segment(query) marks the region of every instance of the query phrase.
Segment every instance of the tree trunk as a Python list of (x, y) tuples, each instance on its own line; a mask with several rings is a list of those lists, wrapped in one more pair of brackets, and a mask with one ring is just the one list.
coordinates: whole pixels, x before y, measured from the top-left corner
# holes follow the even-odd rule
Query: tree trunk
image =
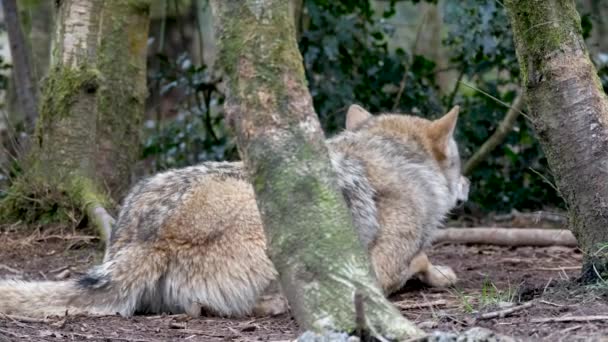
[(131, 184), (133, 168), (138, 159), (141, 145), (140, 137), (145, 101), (147, 95), (146, 72), (149, 19), (149, 0), (126, 1), (122, 0), (105, 0), (102, 10), (100, 39), (97, 55), (97, 70), (104, 77), (97, 96), (98, 119), (96, 164), (97, 178), (103, 182), (113, 199), (118, 200), (125, 195)]
[(567, 203), (569, 211), (569, 224), (585, 255), (582, 277), (584, 281), (592, 281), (608, 275), (608, 195), (608, 103), (595, 69), (589, 58), (581, 33), (580, 19), (573, 0), (547, 0), (543, 1), (509, 0), (504, 3), (508, 9), (514, 32), (514, 37), (525, 90), (525, 95), (535, 129), (557, 183), (557, 187)]
[[(134, 164), (139, 143), (137, 133), (141, 119), (145, 94), (145, 51), (147, 40), (148, 1), (63, 0), (57, 10), (57, 27), (53, 43), (52, 62), (48, 77), (43, 88), (40, 115), (36, 129), (36, 140), (24, 167), (26, 172), (13, 186), (2, 206), (2, 215), (25, 215), (27, 220), (36, 220), (57, 205), (64, 210), (79, 208), (106, 234), (111, 220), (104, 209), (111, 201), (105, 185), (113, 186), (110, 190), (128, 188), (130, 169)], [(57, 214), (62, 210), (52, 209)]]
[(228, 94), (226, 110), (229, 121), (235, 128), (240, 153), (248, 168), (269, 243), (269, 254), (279, 272), (281, 283), (300, 328), (323, 332), (330, 330), (352, 332), (359, 328), (366, 328), (372, 334), (399, 339), (422, 335), (421, 331), (403, 317), (385, 298), (373, 277), (369, 261), (355, 234), (350, 214), (339, 190), (330, 162), (323, 135), (308, 92), (301, 57), (296, 46), (294, 25), (289, 10), (289, 2), (282, 0), (213, 0), (212, 4), (217, 19), (216, 24), (222, 57), (218, 60), (226, 71)]
[(18, 0), (19, 15), (25, 35), (26, 35), (29, 49), (31, 52), (31, 56), (33, 77), (37, 93), (41, 80), (47, 75), (50, 62), (52, 33), (55, 19), (55, 9), (52, 1), (44, 1)]
[(37, 99), (36, 88), (32, 71), (32, 60), (30, 50), (20, 22), (16, 0), (3, 0), (2, 3), (10, 45), (10, 49), (13, 63), (12, 82), (18, 105), (19, 110), (23, 111), (24, 121), (24, 128), (27, 133), (33, 132), (35, 122), (38, 116), (38, 103)]

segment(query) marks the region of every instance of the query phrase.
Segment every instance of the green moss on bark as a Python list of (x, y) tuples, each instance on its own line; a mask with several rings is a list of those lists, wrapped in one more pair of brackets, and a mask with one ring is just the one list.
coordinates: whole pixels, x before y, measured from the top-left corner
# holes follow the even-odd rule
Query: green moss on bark
[(104, 10), (108, 15), (101, 30), (101, 38), (98, 50), (97, 65), (105, 80), (100, 88), (97, 104), (99, 115), (99, 125), (97, 129), (97, 143), (99, 147), (97, 177), (103, 180), (111, 190), (114, 198), (121, 198), (130, 185), (132, 169), (139, 155), (140, 133), (146, 95), (146, 53), (147, 49), (149, 1), (109, 1), (104, 4)]
[(86, 92), (91, 93), (96, 91), (99, 86), (101, 77), (99, 70), (86, 65), (81, 65), (78, 69), (74, 69), (61, 67), (56, 67), (49, 75), (45, 82), (42, 95), (41, 120), (52, 120), (61, 119), (69, 117), (75, 100), (79, 98), (82, 92)]
[(543, 62), (549, 54), (557, 50), (564, 49), (569, 45), (584, 46), (582, 39), (582, 29), (580, 23), (580, 18), (576, 10), (574, 2), (569, 0), (554, 0), (540, 1), (518, 0), (506, 0), (504, 4), (508, 7), (515, 38), (515, 43), (517, 47), (517, 53), (524, 83), (536, 80), (529, 80), (530, 77), (535, 78), (538, 70), (543, 70)]

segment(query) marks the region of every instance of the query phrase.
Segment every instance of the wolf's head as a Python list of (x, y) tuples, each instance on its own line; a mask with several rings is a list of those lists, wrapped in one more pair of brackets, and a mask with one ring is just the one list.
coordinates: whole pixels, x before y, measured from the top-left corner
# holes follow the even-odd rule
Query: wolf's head
[(450, 191), (450, 195), (454, 205), (462, 203), (468, 199), (469, 185), (469, 180), (461, 174), (461, 164), (457, 145), (454, 138), (454, 132), (458, 117), (459, 109), (457, 105), (439, 119), (432, 121), (419, 117), (408, 115), (385, 114), (376, 116), (372, 116), (369, 112), (357, 105), (351, 105), (347, 113), (346, 122), (346, 130), (357, 130), (362, 129), (405, 142), (407, 144), (416, 143), (431, 159), (436, 162), (447, 182)]

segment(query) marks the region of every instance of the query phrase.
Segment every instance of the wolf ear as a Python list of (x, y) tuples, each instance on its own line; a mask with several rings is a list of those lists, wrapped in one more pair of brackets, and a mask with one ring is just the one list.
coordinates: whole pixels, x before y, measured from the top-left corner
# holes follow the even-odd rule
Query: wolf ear
[(428, 130), (428, 134), (432, 142), (434, 151), (438, 160), (445, 159), (448, 153), (449, 143), (453, 136), (457, 121), (459, 112), (459, 106), (454, 106), (449, 112), (439, 119), (432, 122)]
[(349, 107), (346, 116), (346, 130), (352, 130), (360, 124), (372, 116), (370, 113), (358, 105), (354, 104)]

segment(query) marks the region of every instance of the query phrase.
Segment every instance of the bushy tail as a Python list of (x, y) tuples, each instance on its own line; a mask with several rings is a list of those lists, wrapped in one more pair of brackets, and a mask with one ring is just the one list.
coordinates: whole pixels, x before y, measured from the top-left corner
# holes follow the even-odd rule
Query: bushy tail
[(86, 295), (83, 290), (79, 289), (77, 282), (72, 280), (55, 282), (51, 281), (29, 282), (14, 280), (0, 281), (0, 313), (9, 314), (20, 315), (32, 317), (41, 317), (57, 315), (63, 315), (67, 312), (73, 314), (87, 312), (87, 308), (81, 307), (76, 307), (69, 304), (79, 296)]
[(0, 280), (0, 313), (33, 317), (41, 317), (70, 314), (111, 315), (118, 313), (124, 316), (131, 316), (141, 305), (144, 294), (154, 293), (153, 289), (158, 285), (158, 280), (162, 267), (146, 268), (155, 263), (149, 259), (143, 266), (129, 255), (120, 254), (91, 269), (87, 274), (79, 279), (63, 281), (44, 281), (30, 282), (15, 280)]

